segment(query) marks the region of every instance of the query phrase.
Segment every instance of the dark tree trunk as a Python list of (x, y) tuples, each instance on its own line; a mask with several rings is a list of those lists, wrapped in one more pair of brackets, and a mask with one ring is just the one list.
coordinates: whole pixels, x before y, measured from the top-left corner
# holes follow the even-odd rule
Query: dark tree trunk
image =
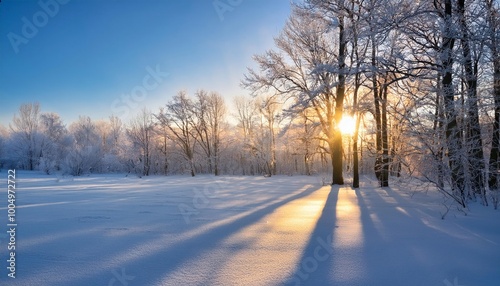
[[(335, 121), (337, 124), (341, 121), (343, 112), (343, 105), (345, 93), (345, 70), (346, 66), (345, 62), (346, 54), (347, 40), (345, 36), (344, 24), (344, 20), (343, 16), (339, 16), (339, 52), (338, 61), (339, 65), (338, 80), (336, 91)], [(343, 152), (342, 143), (342, 135), (336, 125), (333, 134), (331, 150), (333, 172), (332, 177), (332, 185), (343, 185), (344, 183), (342, 171), (343, 163), (342, 150)]]
[(389, 151), (388, 134), (387, 111), (387, 99), (388, 87), (385, 83), (383, 87), (381, 106), (381, 126), (382, 160), (381, 172), (380, 187), (389, 187), (389, 174), (390, 160)]
[(479, 118), (477, 91), (477, 65), (473, 64), (470, 46), (470, 38), (466, 21), (465, 12), (465, 0), (457, 0), (457, 8), (459, 16), (459, 20), (462, 37), (461, 42), (463, 58), (463, 65), (465, 73), (465, 82), (467, 90), (468, 112), (468, 126), (467, 130), (468, 154), (469, 168), (472, 191), (476, 194), (481, 195), (484, 203), (487, 204), (487, 202), (484, 191), (484, 180), (483, 176), (485, 169), (483, 150), (483, 145), (481, 135), (481, 130)]
[(494, 93), (495, 115), (493, 127), (492, 142), (492, 146), (489, 163), (489, 185), (490, 189), (498, 190), (500, 184), (499, 180), (500, 170), (500, 109), (500, 58), (497, 53), (494, 65)]
[(443, 189), (444, 185), (444, 177), (443, 154), (443, 148), (441, 145), (443, 134), (442, 135), (443, 125), (445, 120), (442, 109), (441, 102), (442, 92), (441, 83), (441, 77), (442, 76), (438, 75), (438, 85), (436, 94), (435, 109), (433, 128), (434, 133), (436, 137), (436, 142), (438, 145), (438, 149), (434, 157), (437, 167), (437, 186)]
[(454, 192), (459, 195), (462, 206), (465, 207), (465, 195), (464, 170), (461, 158), (462, 144), (460, 130), (457, 121), (457, 114), (455, 106), (453, 82), (452, 83), (453, 67), (453, 51), (455, 39), (452, 35), (453, 31), (452, 10), (453, 12), (452, 0), (445, 0), (445, 7), (443, 17), (444, 25), (441, 54), (442, 74), (442, 83), (446, 123), (446, 138), (448, 150), (449, 163), (451, 171), (451, 176)]
[(358, 146), (358, 142), (359, 128), (361, 115), (360, 117), (359, 114), (356, 120), (356, 124), (355, 131), (353, 137), (353, 188), (359, 188), (360, 184), (359, 183), (359, 161)]
[(373, 71), (372, 80), (372, 87), (374, 98), (375, 115), (374, 113), (376, 128), (376, 155), (374, 169), (375, 174), (379, 182), (381, 187), (384, 187), (388, 181), (385, 177), (384, 170), (383, 150), (383, 146), (382, 113), (382, 106), (381, 89), (379, 85), (377, 73), (375, 72), (377, 64), (376, 57), (376, 45), (374, 36), (372, 36), (372, 47), (371, 62)]
[(497, 37), (498, 29), (498, 12), (493, 5), (494, 0), (485, 0), (488, 8), (488, 18), (489, 26), (490, 48), (492, 56), (494, 73), (493, 74), (493, 82), (494, 90), (493, 88), (494, 102), (494, 119), (492, 139), (492, 147), (489, 162), (489, 187), (493, 190), (498, 190), (500, 184), (499, 180), (500, 170), (500, 96), (500, 59), (499, 48), (498, 46), (500, 43)]
[(332, 153), (331, 151), (332, 165), (333, 168), (332, 173), (332, 185), (344, 185), (342, 169), (343, 165), (342, 150), (342, 137), (340, 132), (339, 131), (335, 131), (334, 137), (331, 146)]

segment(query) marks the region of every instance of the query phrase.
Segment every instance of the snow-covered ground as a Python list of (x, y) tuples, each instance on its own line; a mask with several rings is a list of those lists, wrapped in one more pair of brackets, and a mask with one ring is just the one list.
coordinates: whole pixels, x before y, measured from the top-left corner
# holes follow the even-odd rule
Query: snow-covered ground
[[(16, 279), (7, 277), (7, 191), (3, 192), (0, 222), (4, 221), (0, 238), (0, 258), (2, 262), (0, 285), (118, 285), (393, 285), (500, 285), (500, 212), (474, 204), (467, 216), (452, 210), (445, 219), (441, 220), (442, 205), (438, 195), (431, 192), (412, 195), (396, 188), (378, 188), (366, 178), (359, 190), (343, 187), (321, 186), (321, 178), (300, 176), (248, 177), (179, 176), (138, 178), (121, 175), (97, 175), (76, 178), (44, 175), (31, 172), (17, 172)], [(7, 190), (7, 174), (4, 170), (0, 175), (5, 178), (3, 189)]]

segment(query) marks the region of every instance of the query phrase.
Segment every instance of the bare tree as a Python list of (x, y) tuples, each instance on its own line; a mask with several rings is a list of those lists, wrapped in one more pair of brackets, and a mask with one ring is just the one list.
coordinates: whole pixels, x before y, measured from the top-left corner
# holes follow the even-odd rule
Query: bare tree
[(203, 90), (199, 90), (195, 95), (197, 100), (193, 103), (193, 111), (195, 116), (191, 116), (191, 123), (193, 130), (197, 133), (196, 139), (203, 150), (207, 158), (209, 172), (219, 176), (219, 159), (221, 144), (221, 138), (222, 126), (226, 112), (226, 108), (223, 98), (218, 93), (214, 92), (209, 93)]
[(154, 129), (155, 125), (152, 113), (148, 110), (143, 108), (137, 117), (130, 122), (126, 132), (129, 139), (134, 149), (138, 149), (140, 154), (138, 159), (141, 170), (141, 174), (144, 176), (149, 176), (151, 169), (152, 154)]
[(28, 104), (22, 104), (19, 109), (19, 114), (14, 116), (10, 128), (13, 133), (16, 143), (12, 145), (14, 151), (26, 169), (33, 170), (38, 166), (41, 154), (40, 155), (41, 150), (40, 146), (41, 142), (41, 138), (39, 133), (40, 117), (40, 107), (39, 103), (30, 103)]
[(156, 117), (161, 125), (162, 126), (168, 128), (168, 135), (181, 149), (186, 161), (188, 162), (191, 176), (195, 176), (194, 153), (194, 148), (196, 140), (195, 135), (194, 137), (195, 132), (192, 128), (192, 124), (194, 120), (195, 115), (193, 111), (193, 102), (187, 95), (185, 91), (180, 91), (177, 95), (173, 97), (172, 101), (166, 105), (165, 109), (161, 109), (159, 113)]
[(496, 190), (500, 189), (500, 181), (499, 177), (500, 173), (500, 9), (498, 1), (488, 0), (484, 0), (486, 8), (486, 15), (488, 31), (487, 38), (488, 38), (487, 45), (491, 54), (491, 60), (493, 63), (493, 86), (494, 108), (494, 120), (492, 136), (492, 145), (489, 162), (489, 185), (490, 189)]
[(464, 71), (464, 80), (468, 105), (467, 108), (467, 138), (468, 162), (472, 192), (481, 196), (483, 203), (487, 205), (487, 201), (485, 193), (484, 179), (485, 165), (483, 151), (483, 144), (481, 134), (481, 127), (479, 117), (477, 86), (478, 66), (481, 51), (473, 51), (474, 44), (469, 31), (470, 29), (467, 19), (466, 13), (465, 0), (457, 0), (457, 5), (458, 23), (460, 31), (460, 38), (462, 54), (462, 64)]
[(279, 124), (279, 113), (281, 109), (282, 104), (277, 101), (276, 98), (269, 96), (262, 98), (261, 102), (258, 107), (260, 112), (267, 124), (267, 134), (262, 138), (268, 138), (267, 143), (269, 151), (268, 159), (266, 163), (269, 175), (277, 175), (277, 170), (276, 143), (276, 135), (278, 131), (277, 129)]
[(258, 168), (255, 164), (254, 160), (257, 157), (256, 152), (257, 151), (256, 142), (257, 131), (256, 129), (258, 113), (258, 106), (254, 100), (241, 96), (239, 97), (235, 97), (234, 102), (236, 108), (237, 114), (234, 115), (238, 122), (238, 126), (241, 131), (240, 141), (242, 146), (238, 156), (239, 166), (241, 167), (243, 175), (248, 174), (255, 174)]
[(99, 135), (97, 127), (90, 117), (86, 116), (80, 116), (78, 121), (73, 123), (69, 127), (69, 131), (73, 138), (73, 143), (70, 150), (65, 159), (64, 165), (65, 171), (73, 175), (78, 176), (87, 173), (100, 172), (102, 156), (101, 143), (101, 138)]
[[(270, 90), (274, 93), (294, 100), (296, 109), (312, 107), (315, 111), (329, 147), (332, 169), (332, 184), (343, 184), (342, 165), (342, 137), (337, 127), (342, 117), (343, 109), (344, 91), (345, 55), (346, 39), (343, 33), (343, 16), (338, 16), (339, 25), (332, 27), (329, 22), (321, 18), (312, 10), (295, 7), (293, 12), (280, 36), (274, 40), (279, 51), (269, 51), (264, 55), (254, 56), (260, 68), (260, 73), (250, 69), (243, 82), (244, 86), (256, 93)], [(332, 38), (337, 40), (332, 43)]]
[(55, 170), (59, 169), (65, 154), (66, 154), (69, 143), (66, 126), (63, 123), (58, 114), (52, 113), (42, 113), (40, 117), (41, 132), (43, 136), (42, 139), (43, 140), (41, 153), (40, 164), (39, 168), (48, 174)]

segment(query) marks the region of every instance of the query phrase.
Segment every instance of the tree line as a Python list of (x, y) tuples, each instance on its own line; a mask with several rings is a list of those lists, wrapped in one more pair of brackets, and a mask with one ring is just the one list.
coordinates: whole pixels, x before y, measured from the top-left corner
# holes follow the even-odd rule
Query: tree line
[[(144, 110), (132, 121), (125, 123), (112, 116), (106, 121), (94, 121), (84, 116), (67, 128), (56, 114), (40, 113), (38, 104), (23, 105), (7, 130), (2, 135), (3, 164), (16, 164), (25, 169), (64, 170), (75, 175), (91, 172), (129, 171), (143, 175), (179, 173), (247, 174), (310, 174), (330, 171), (332, 184), (344, 184), (344, 174), (352, 175), (354, 187), (359, 187), (359, 174), (371, 170), (382, 188), (389, 186), (391, 177), (407, 176), (432, 185), (464, 207), (472, 200), (498, 205), (500, 176), (500, 3), (495, 0), (438, 0), (428, 1), (402, 0), (308, 0), (293, 5), (292, 13), (280, 34), (275, 37), (275, 47), (254, 57), (257, 68), (249, 69), (240, 83), (253, 94), (253, 98), (237, 97), (232, 104), (236, 107), (229, 112), (223, 97), (215, 92), (197, 91), (192, 97), (182, 90), (157, 111)], [(352, 135), (341, 134), (339, 126), (344, 116), (354, 117), (356, 123)]]
[[(345, 114), (349, 114), (357, 119), (356, 129), (348, 152), (353, 154), (353, 186), (359, 187), (358, 156), (362, 151), (358, 145), (360, 138), (366, 141), (374, 157), (373, 171), (381, 187), (388, 187), (390, 176), (409, 175), (424, 182), (431, 182), (443, 193), (465, 207), (469, 200), (478, 200), (487, 206), (490, 199), (497, 207), (500, 169), (500, 40), (500, 2), (492, 0), (442, 0), (424, 1), (364, 0), (308, 0), (294, 6), (292, 13), (282, 32), (275, 39), (275, 48), (254, 57), (259, 68), (249, 70), (243, 81), (244, 85), (256, 94), (266, 92), (289, 103), (288, 112), (295, 113), (311, 108), (312, 121), (318, 122), (331, 158), (332, 184), (343, 184), (343, 162), (346, 146), (338, 126)], [(362, 138), (359, 133), (360, 124), (368, 122), (369, 133)]]
[(235, 97), (233, 101), (234, 111), (230, 111), (223, 97), (219, 93), (200, 90), (191, 96), (182, 90), (162, 107), (155, 111), (143, 109), (134, 117), (126, 122), (115, 116), (102, 120), (94, 120), (88, 116), (80, 116), (76, 122), (66, 125), (58, 114), (51, 112), (42, 112), (39, 102), (22, 104), (8, 127), (0, 127), (0, 167), (42, 171), (48, 174), (57, 173), (79, 176), (94, 173), (129, 173), (141, 176), (156, 175), (190, 174), (239, 175), (318, 174), (328, 169), (326, 150), (318, 144), (320, 135), (314, 123), (304, 118), (288, 120), (282, 116), (281, 104), (267, 97)]

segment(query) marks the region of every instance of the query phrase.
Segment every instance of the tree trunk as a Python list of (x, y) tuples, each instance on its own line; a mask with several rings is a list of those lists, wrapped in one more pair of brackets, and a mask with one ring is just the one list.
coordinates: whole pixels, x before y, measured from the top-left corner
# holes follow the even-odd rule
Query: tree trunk
[(437, 84), (437, 88), (435, 104), (435, 109), (433, 127), (433, 131), (436, 137), (436, 142), (438, 145), (438, 149), (434, 157), (435, 161), (437, 165), (437, 186), (440, 188), (444, 188), (444, 175), (443, 156), (444, 154), (442, 144), (441, 142), (443, 138), (442, 129), (443, 131), (443, 125), (445, 120), (442, 109), (441, 104), (441, 99), (442, 95), (441, 93), (442, 89), (441, 84), (441, 75), (438, 74)]
[(356, 120), (356, 124), (355, 131), (353, 137), (353, 188), (359, 188), (359, 165), (358, 144), (358, 138), (359, 132), (360, 120), (361, 116), (358, 115)]
[[(372, 79), (372, 87), (374, 98), (374, 113), (376, 128), (376, 156), (375, 161), (374, 170), (376, 177), (382, 187), (383, 176), (382, 173), (382, 168), (383, 164), (382, 159), (382, 126), (381, 103), (380, 92), (378, 80), (376, 72), (373, 72)], [(372, 55), (371, 59), (372, 69), (376, 70), (376, 49), (375, 40), (372, 36)]]
[(494, 119), (492, 139), (492, 147), (489, 162), (489, 188), (493, 190), (498, 190), (500, 184), (499, 180), (500, 170), (500, 96), (500, 57), (498, 44), (500, 44), (497, 37), (498, 25), (498, 19), (497, 17), (498, 11), (495, 11), (493, 4), (494, 0), (487, 0), (486, 2), (488, 9), (488, 19), (490, 31), (489, 36), (491, 40), (491, 44), (490, 48), (493, 61), (493, 79), (494, 113)]
[(388, 87), (385, 83), (381, 92), (382, 96), (381, 103), (381, 132), (380, 130), (382, 148), (381, 169), (380, 187), (389, 187), (389, 169), (390, 163), (389, 150), (388, 135), (387, 112), (387, 99)]
[(481, 196), (483, 200), (483, 203), (488, 204), (484, 192), (483, 173), (485, 169), (483, 150), (483, 145), (481, 135), (481, 130), (479, 118), (477, 91), (477, 65), (473, 64), (470, 46), (470, 38), (465, 16), (465, 0), (457, 0), (460, 28), (462, 36), (461, 42), (463, 57), (463, 65), (465, 73), (465, 82), (467, 90), (468, 112), (468, 116), (467, 141), (469, 145), (468, 152), (469, 170), (471, 177), (471, 186), (473, 193)]
[(330, 146), (331, 151), (332, 167), (333, 167), (332, 174), (332, 185), (344, 185), (342, 168), (343, 167), (342, 148), (342, 137), (340, 131), (335, 131), (334, 137)]
[(462, 144), (460, 132), (457, 121), (457, 115), (454, 98), (453, 77), (453, 51), (455, 40), (452, 35), (453, 31), (452, 10), (453, 12), (452, 0), (445, 0), (444, 19), (444, 25), (441, 54), (442, 74), (442, 83), (446, 122), (446, 138), (448, 150), (449, 163), (451, 171), (451, 177), (454, 191), (460, 198), (462, 206), (465, 207), (465, 195), (464, 170), (461, 157), (462, 148)]
[(343, 151), (342, 144), (342, 135), (338, 127), (338, 123), (341, 121), (343, 112), (343, 105), (345, 93), (345, 70), (346, 66), (345, 62), (347, 41), (345, 35), (344, 24), (344, 20), (343, 16), (339, 16), (339, 51), (338, 62), (339, 66), (338, 79), (338, 83), (336, 88), (335, 111), (335, 129), (333, 133), (333, 146), (331, 146), (332, 165), (333, 169), (332, 180), (332, 185), (342, 185), (344, 184), (342, 168), (343, 163), (342, 152)]

